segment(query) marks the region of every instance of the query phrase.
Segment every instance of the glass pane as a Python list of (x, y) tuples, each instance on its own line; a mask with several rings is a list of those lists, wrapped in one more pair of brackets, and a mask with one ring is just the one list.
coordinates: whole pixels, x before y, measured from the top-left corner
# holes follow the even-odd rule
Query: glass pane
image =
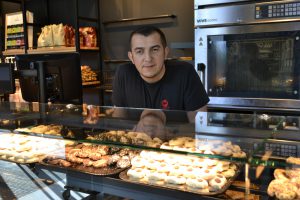
[(286, 32), (282, 33), (268, 33), (239, 35), (209, 36), (208, 59), (208, 91), (210, 96), (235, 97), (270, 98), (293, 99), (299, 99), (299, 70), (298, 70), (300, 50), (299, 45), (299, 32)]

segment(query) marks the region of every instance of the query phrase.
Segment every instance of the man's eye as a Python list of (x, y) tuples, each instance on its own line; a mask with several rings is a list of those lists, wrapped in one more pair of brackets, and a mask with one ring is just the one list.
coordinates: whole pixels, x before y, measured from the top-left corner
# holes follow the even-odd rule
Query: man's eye
[(153, 48), (152, 52), (153, 51), (154, 52), (158, 52), (159, 50), (159, 48)]
[(134, 52), (137, 54), (142, 54), (144, 52), (142, 50), (138, 50)]

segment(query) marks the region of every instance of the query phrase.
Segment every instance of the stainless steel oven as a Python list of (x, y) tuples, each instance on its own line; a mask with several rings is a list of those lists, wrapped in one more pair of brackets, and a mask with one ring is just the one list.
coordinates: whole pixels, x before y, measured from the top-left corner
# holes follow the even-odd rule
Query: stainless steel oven
[(300, 111), (300, 1), (291, 0), (287, 1), (253, 1), (238, 0), (234, 1), (224, 0), (220, 0), (208, 1), (195, 1), (195, 65), (201, 76), (211, 100), (208, 106), (212, 108), (222, 108), (241, 109), (241, 108), (262, 110), (267, 109), (289, 110)]

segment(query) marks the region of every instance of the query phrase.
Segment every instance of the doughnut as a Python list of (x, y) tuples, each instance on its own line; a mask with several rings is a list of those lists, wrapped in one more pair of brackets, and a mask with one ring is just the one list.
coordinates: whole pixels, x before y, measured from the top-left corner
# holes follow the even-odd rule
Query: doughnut
[(233, 163), (230, 163), (229, 168), (230, 169), (232, 169), (236, 171), (237, 169), (237, 165)]
[(185, 168), (182, 167), (184, 166), (177, 165), (173, 165), (171, 171), (169, 172), (169, 176), (180, 176), (184, 174), (185, 172)]
[(216, 176), (217, 177), (215, 177), (209, 181), (209, 184), (214, 191), (218, 191), (219, 190), (225, 185), (227, 181), (225, 177), (224, 178)]
[(159, 166), (159, 162), (152, 160), (148, 160), (145, 165), (148, 169), (156, 170)]
[(167, 154), (169, 155), (165, 158), (165, 162), (171, 165), (174, 164), (178, 163), (177, 160), (177, 155), (171, 154)]
[(157, 169), (155, 169), (159, 172), (168, 173), (173, 169), (171, 168), (170, 167), (168, 164), (165, 163), (159, 163)]
[(178, 155), (177, 158), (177, 162), (179, 165), (190, 166), (194, 163), (193, 162), (192, 159), (188, 156), (184, 156)]
[(146, 175), (148, 179), (149, 180), (160, 181), (165, 180), (165, 179), (167, 175), (166, 173), (161, 173), (154, 170), (153, 171), (149, 171), (151, 172)]
[(229, 162), (221, 161), (217, 163), (216, 168), (217, 171), (220, 172), (224, 171), (229, 169)]
[(269, 196), (274, 197), (275, 195), (275, 191), (283, 185), (285, 181), (279, 179), (275, 179), (271, 181), (267, 189), (267, 192)]
[(202, 178), (206, 180), (209, 180), (215, 177), (216, 175), (216, 171), (211, 169), (204, 168), (202, 169), (201, 169), (197, 175), (197, 178)]
[(137, 156), (135, 157), (131, 160), (131, 164), (133, 168), (141, 168), (145, 166), (145, 162), (144, 161), (141, 157)]
[(189, 178), (195, 178), (196, 176), (195, 171), (196, 173), (196, 169), (193, 167), (190, 166), (185, 169), (185, 173), (184, 174), (183, 173), (184, 177)]
[(241, 158), (245, 158), (246, 157), (246, 153), (242, 151), (238, 151), (240, 152), (234, 152), (232, 155), (232, 157)]
[(274, 174), (275, 179), (289, 180), (290, 179), (286, 176), (285, 171), (284, 169), (275, 169)]
[(230, 168), (227, 170), (220, 173), (226, 177), (226, 178), (230, 178), (234, 176), (235, 174), (235, 170), (234, 170)]
[(238, 145), (232, 145), (232, 150), (235, 152), (240, 152), (241, 150), (240, 146)]
[(204, 162), (206, 166), (214, 166), (218, 164), (218, 161), (217, 160), (205, 158), (203, 161)]
[(186, 178), (185, 178), (181, 176), (172, 176), (168, 175), (170, 176), (166, 176), (165, 181), (166, 182), (170, 184), (174, 184), (178, 185), (185, 184), (186, 182)]
[(135, 179), (140, 179), (144, 178), (145, 174), (145, 171), (141, 168), (136, 168), (134, 169), (129, 169), (127, 172), (127, 174), (130, 178)]
[(300, 171), (299, 170), (291, 169), (287, 169), (285, 172), (288, 177), (292, 179), (295, 178), (300, 177)]
[(208, 183), (205, 179), (199, 178), (188, 178), (186, 181), (186, 185), (192, 188), (196, 188), (203, 189), (208, 188)]
[(203, 168), (207, 166), (205, 162), (202, 162), (205, 160), (201, 158), (195, 158), (193, 162), (193, 166)]
[(170, 146), (168, 142), (163, 143), (160, 147), (161, 149), (165, 149), (172, 150), (173, 148), (174, 147)]
[(148, 159), (149, 155), (149, 151), (147, 151), (143, 150), (142, 152), (141, 150), (140, 156), (143, 158)]
[(288, 182), (286, 182), (275, 190), (275, 195), (278, 199), (283, 200), (290, 200), (294, 199), (297, 195), (296, 190), (297, 192), (297, 187), (292, 184)]
[(292, 157), (288, 157), (286, 161), (288, 163), (293, 164), (300, 165), (300, 158)]

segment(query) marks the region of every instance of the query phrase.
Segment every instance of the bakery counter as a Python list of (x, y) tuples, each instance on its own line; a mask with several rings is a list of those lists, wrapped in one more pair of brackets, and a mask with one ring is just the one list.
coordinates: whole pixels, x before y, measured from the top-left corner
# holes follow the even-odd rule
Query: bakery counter
[[(26, 111), (22, 110), (12, 110), (23, 115), (35, 116), (29, 125), (22, 123), (17, 123), (15, 128), (6, 129), (0, 135), (0, 159), (21, 165), (31, 165), (40, 177), (46, 175), (41, 171), (58, 172), (66, 176), (66, 190), (62, 195), (67, 198), (70, 190), (85, 192), (93, 195), (112, 194), (135, 199), (153, 198), (164, 199), (245, 199), (265, 199), (270, 197), (280, 199), (286, 198), (284, 191), (288, 191), (290, 199), (300, 198), (299, 172), (300, 154), (299, 132), (295, 129), (282, 129), (290, 124), (294, 126), (298, 118), (294, 116), (261, 116), (249, 114), (230, 114), (230, 118), (225, 118), (223, 113), (201, 112), (188, 113), (181, 111), (149, 110), (108, 107), (45, 104), (36, 106), (29, 104)], [(267, 121), (272, 121), (272, 126), (264, 126)], [(286, 190), (280, 191), (281, 186)]]

